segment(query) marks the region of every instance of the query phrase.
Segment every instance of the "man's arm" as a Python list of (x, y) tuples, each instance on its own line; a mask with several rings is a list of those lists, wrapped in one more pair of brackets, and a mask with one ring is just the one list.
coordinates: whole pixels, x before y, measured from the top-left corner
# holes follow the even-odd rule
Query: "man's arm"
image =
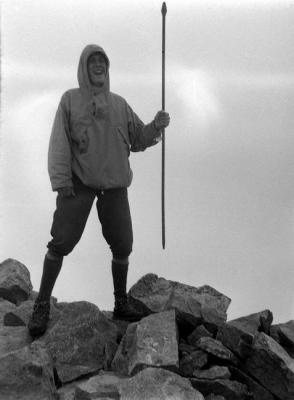
[(66, 108), (66, 99), (64, 94), (57, 109), (57, 110), (53, 125), (49, 144), (48, 159), (48, 170), (53, 191), (63, 188), (73, 188), (72, 178), (71, 161), (72, 155), (71, 151), (69, 127), (68, 118)]
[(128, 116), (128, 127), (131, 145), (131, 151), (137, 152), (138, 151), (144, 151), (148, 147), (152, 146), (158, 143), (161, 139), (161, 129), (167, 127), (169, 124), (169, 114), (163, 111), (159, 111), (156, 115), (153, 121), (145, 125), (131, 108), (128, 104), (127, 108)]

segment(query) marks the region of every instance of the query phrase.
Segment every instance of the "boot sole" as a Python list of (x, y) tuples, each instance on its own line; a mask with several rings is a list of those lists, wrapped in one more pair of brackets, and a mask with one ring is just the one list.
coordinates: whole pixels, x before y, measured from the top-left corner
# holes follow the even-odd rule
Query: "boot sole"
[(112, 319), (115, 320), (119, 320), (129, 322), (136, 322), (140, 321), (143, 317), (136, 317), (128, 316), (130, 317), (119, 315), (114, 315), (114, 313)]
[(44, 328), (31, 328), (29, 327), (28, 329), (30, 334), (33, 338), (41, 336), (46, 332), (47, 328), (47, 326)]

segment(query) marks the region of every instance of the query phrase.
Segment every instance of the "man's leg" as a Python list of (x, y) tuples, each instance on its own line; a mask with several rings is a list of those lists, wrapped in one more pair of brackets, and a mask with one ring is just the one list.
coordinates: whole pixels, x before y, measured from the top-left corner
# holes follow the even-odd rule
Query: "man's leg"
[(63, 256), (59, 256), (53, 253), (49, 250), (45, 256), (43, 267), (43, 272), (38, 296), (35, 302), (34, 306), (33, 313), (29, 321), (28, 328), (32, 337), (41, 336), (46, 330), (49, 319), (50, 311), (50, 299), (53, 288), (62, 266)]
[(48, 250), (47, 254), (45, 256), (43, 267), (43, 272), (41, 280), (39, 292), (38, 297), (39, 301), (50, 301), (50, 298), (57, 278), (61, 269), (63, 260), (63, 256), (57, 254), (52, 251)]
[(112, 263), (112, 272), (115, 298), (114, 317), (131, 321), (135, 321), (141, 319), (142, 315), (132, 308), (127, 299), (127, 279), (129, 262), (128, 257), (132, 250), (133, 239), (132, 224), (126, 187), (118, 189), (105, 190), (103, 194), (99, 193), (98, 196), (97, 206), (98, 214), (102, 227), (103, 236), (109, 245), (113, 256)]
[(43, 272), (38, 296), (35, 303), (33, 313), (29, 323), (29, 330), (32, 336), (38, 336), (45, 332), (49, 318), (50, 306), (50, 298), (56, 281), (62, 267), (63, 257), (71, 252), (80, 239), (84, 230), (87, 219), (89, 215), (95, 194), (92, 190), (79, 184), (75, 189), (76, 196), (66, 197), (57, 196), (56, 209), (54, 214), (52, 227), (51, 231), (52, 239), (48, 244), (48, 251), (45, 257), (43, 267)]
[(116, 298), (122, 298), (126, 296), (127, 290), (127, 278), (129, 261), (128, 257), (123, 259), (115, 258), (112, 259), (112, 274), (114, 290), (114, 294)]

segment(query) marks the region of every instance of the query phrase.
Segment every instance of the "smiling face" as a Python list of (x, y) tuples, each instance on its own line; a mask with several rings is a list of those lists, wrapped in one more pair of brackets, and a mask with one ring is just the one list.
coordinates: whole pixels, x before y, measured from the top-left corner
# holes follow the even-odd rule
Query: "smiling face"
[(107, 62), (105, 56), (101, 53), (96, 52), (90, 55), (87, 62), (87, 66), (89, 79), (92, 85), (99, 87), (103, 86), (105, 82), (107, 74)]

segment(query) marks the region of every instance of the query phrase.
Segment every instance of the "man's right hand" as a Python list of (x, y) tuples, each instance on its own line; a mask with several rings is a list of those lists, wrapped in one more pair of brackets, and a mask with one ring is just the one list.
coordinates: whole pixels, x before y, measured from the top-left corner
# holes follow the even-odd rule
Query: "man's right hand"
[(58, 194), (62, 197), (68, 197), (75, 196), (74, 188), (72, 187), (64, 187), (57, 189)]

